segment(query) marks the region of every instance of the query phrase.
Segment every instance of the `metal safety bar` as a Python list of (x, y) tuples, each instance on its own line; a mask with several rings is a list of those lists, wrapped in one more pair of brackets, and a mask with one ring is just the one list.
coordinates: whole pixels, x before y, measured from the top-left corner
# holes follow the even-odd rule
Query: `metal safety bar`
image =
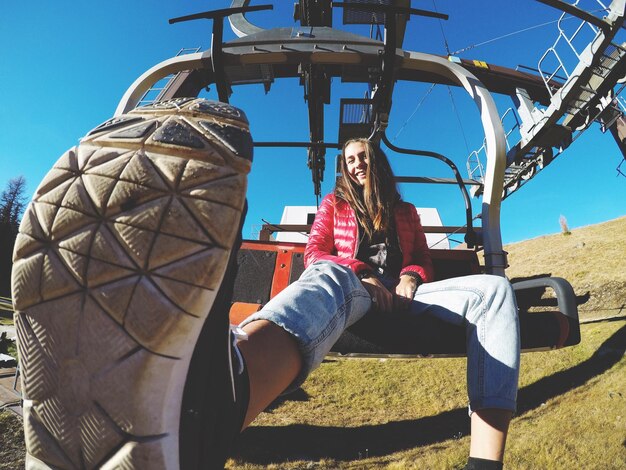
[(402, 148), (396, 146), (390, 142), (385, 133), (382, 133), (381, 137), (386, 146), (394, 152), (431, 158), (441, 161), (450, 167), (453, 172), (462, 194), (465, 206), (466, 220), (466, 225), (467, 229), (465, 239), (468, 248), (474, 248), (477, 244), (483, 244), (477, 238), (476, 233), (473, 229), (473, 221), (471, 201), (463, 180), (455, 164), (445, 156), (435, 152)]

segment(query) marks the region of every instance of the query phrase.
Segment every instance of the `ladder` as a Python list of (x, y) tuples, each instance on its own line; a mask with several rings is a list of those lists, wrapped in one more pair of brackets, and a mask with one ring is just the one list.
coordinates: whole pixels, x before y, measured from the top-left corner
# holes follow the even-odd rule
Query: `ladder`
[[(626, 0), (613, 0), (608, 7), (598, 0), (588, 1), (584, 10), (580, 0), (569, 3), (559, 0), (538, 0), (563, 11), (557, 23), (558, 35), (552, 46), (548, 48), (539, 60), (537, 70), (551, 98), (547, 108), (538, 107), (526, 89), (518, 88), (513, 99), (516, 106), (517, 123), (507, 133), (507, 166), (504, 179), (503, 199), (517, 190), (544, 168), (594, 122), (601, 122), (604, 130), (623, 124), (624, 110), (614, 90), (617, 84), (623, 80), (626, 74), (626, 43), (618, 44), (614, 41), (624, 22), (625, 16)], [(471, 178), (482, 182), (484, 173), (481, 155), (485, 151), (484, 144), (481, 148), (471, 153), (467, 161), (468, 172)], [(508, 142), (514, 129), (520, 137), (512, 146)], [(555, 86), (555, 78), (565, 77), (561, 87)], [(482, 186), (477, 186), (473, 192), (476, 196), (482, 194)], [(573, 68), (566, 63), (568, 57), (577, 61)], [(616, 132), (611, 131), (623, 151), (626, 146), (621, 145)], [(594, 15), (599, 12), (605, 14), (603, 18)], [(578, 47), (583, 40), (587, 47)], [(570, 28), (574, 19), (579, 21)]]
[[(169, 75), (159, 80), (147, 91), (144, 94), (138, 102), (137, 107), (149, 105), (153, 104), (162, 100), (171, 86), (184, 72), (177, 72), (179, 73)], [(196, 48), (181, 48), (175, 56), (177, 57), (183, 55), (197, 53), (202, 48), (198, 47)]]

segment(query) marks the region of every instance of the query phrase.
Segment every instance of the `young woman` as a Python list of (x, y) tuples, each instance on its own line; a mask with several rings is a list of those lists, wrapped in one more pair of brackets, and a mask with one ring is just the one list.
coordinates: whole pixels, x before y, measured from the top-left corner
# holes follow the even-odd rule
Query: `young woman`
[(334, 192), (324, 198), (315, 219), (305, 253), (305, 270), (302, 276), (241, 325), (249, 339), (238, 344), (246, 363), (250, 387), (249, 402), (244, 423), (245, 427), (280, 394), (295, 390), (320, 363), (344, 330), (373, 309), (381, 313), (403, 310), (409, 315), (435, 315), (449, 322), (465, 325), (467, 330), (468, 368), (467, 376), (472, 438), (467, 469), (501, 468), (508, 426), (516, 405), (519, 362), (519, 329), (513, 290), (506, 280), (498, 276), (478, 275), (433, 282), (433, 271), (424, 234), (415, 207), (400, 200), (388, 160), (382, 151), (365, 139), (354, 139), (344, 145), (341, 162), (341, 175)]

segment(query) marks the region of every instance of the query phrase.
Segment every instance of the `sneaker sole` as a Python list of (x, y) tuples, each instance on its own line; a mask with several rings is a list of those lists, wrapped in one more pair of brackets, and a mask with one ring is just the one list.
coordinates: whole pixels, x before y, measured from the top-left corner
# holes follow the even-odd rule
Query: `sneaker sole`
[(252, 144), (245, 115), (229, 105), (197, 99), (178, 99), (131, 111), (94, 129), (80, 144), (63, 155), (43, 180), (24, 215), (15, 247), (12, 286), (21, 365), (27, 468), (136, 468), (179, 469), (179, 429), (183, 391), (195, 343), (221, 284), (239, 230), (252, 154)]

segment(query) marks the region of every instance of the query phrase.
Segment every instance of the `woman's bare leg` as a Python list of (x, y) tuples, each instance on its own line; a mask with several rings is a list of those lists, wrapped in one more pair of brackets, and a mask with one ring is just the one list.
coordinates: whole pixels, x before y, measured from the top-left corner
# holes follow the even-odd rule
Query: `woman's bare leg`
[(503, 458), (509, 423), (512, 417), (512, 412), (500, 409), (483, 409), (472, 412), (471, 419), (471, 433), (470, 456), (485, 459), (494, 460), (502, 462)]
[(242, 328), (248, 335), (248, 340), (239, 342), (238, 346), (245, 360), (248, 373), (250, 386), (249, 403), (243, 426), (244, 429), (293, 382), (300, 371), (303, 362), (294, 337), (282, 328), (267, 320), (257, 320), (246, 325)]
[[(302, 360), (295, 339), (282, 328), (266, 320), (259, 320), (246, 325), (243, 329), (248, 335), (249, 339), (238, 344), (246, 362), (250, 384), (249, 404), (243, 427), (245, 428), (291, 384), (301, 370)], [(498, 409), (483, 409), (473, 412), (471, 418), (471, 435), (470, 456), (479, 458), (499, 461), (503, 460), (508, 428), (512, 415), (510, 411)]]

